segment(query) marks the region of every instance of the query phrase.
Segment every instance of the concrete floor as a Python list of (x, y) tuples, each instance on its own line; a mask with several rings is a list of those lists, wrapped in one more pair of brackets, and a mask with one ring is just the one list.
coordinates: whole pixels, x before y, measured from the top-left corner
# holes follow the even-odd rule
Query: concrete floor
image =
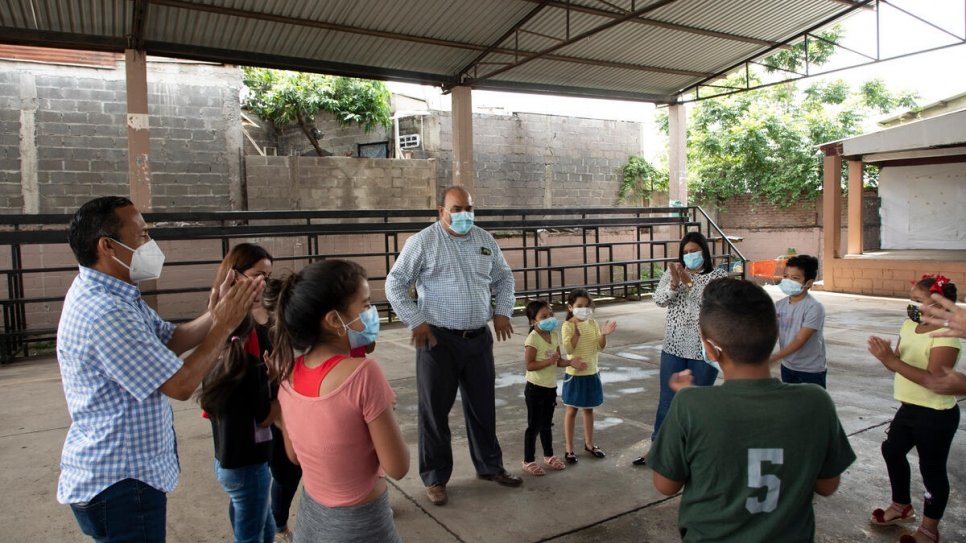
[[(449, 486), (450, 504), (436, 508), (427, 502), (416, 465), (416, 438), (414, 352), (408, 342), (408, 330), (395, 324), (382, 332), (376, 354), (398, 395), (398, 419), (412, 453), (413, 465), (404, 480), (391, 483), (391, 500), (400, 532), (407, 542), (576, 542), (677, 541), (676, 521), (679, 498), (665, 498), (652, 489), (650, 468), (632, 467), (630, 461), (647, 449), (657, 400), (659, 351), (664, 331), (664, 311), (649, 301), (604, 305), (598, 308), (597, 319), (616, 319), (619, 325), (600, 361), (606, 399), (596, 415), (596, 441), (609, 455), (602, 461), (583, 454), (576, 466), (538, 478), (526, 476), (523, 488), (510, 489), (476, 479), (469, 459), (459, 405), (452, 412), (456, 468)], [(872, 508), (889, 503), (888, 479), (879, 451), (885, 428), (898, 404), (892, 398), (892, 377), (864, 348), (870, 333), (894, 338), (905, 314), (906, 300), (816, 293), (827, 309), (826, 336), (830, 366), (829, 389), (859, 460), (844, 474), (840, 490), (830, 498), (814, 498), (819, 542), (896, 542), (899, 529), (871, 529), (866, 520)], [(56, 361), (49, 358), (0, 367), (0, 525), (0, 542), (54, 542), (83, 540), (68, 508), (55, 502), (60, 452), (69, 422)], [(231, 540), (226, 511), (227, 499), (213, 477), (210, 427), (193, 402), (174, 402), (175, 421), (183, 473), (178, 488), (168, 497), (169, 542), (219, 542)], [(523, 399), (522, 335), (526, 328), (522, 316), (512, 322), (519, 335), (496, 347), (498, 431), (507, 469), (519, 474), (526, 412)], [(966, 498), (963, 493), (966, 476), (966, 433), (958, 433), (948, 465), (953, 491), (941, 530), (945, 542), (966, 542)], [(558, 454), (563, 454), (562, 413), (557, 414), (554, 438)], [(922, 495), (921, 481), (914, 468), (914, 498)]]

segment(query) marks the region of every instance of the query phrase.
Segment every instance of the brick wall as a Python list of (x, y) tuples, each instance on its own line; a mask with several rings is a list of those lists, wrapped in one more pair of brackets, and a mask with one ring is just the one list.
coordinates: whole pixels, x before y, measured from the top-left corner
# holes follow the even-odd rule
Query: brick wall
[[(126, 120), (126, 86), (123, 62), (99, 68), (0, 61), (0, 213), (50, 213), (73, 212), (81, 204), (97, 195), (129, 193)], [(152, 61), (148, 63), (148, 90), (152, 189), (154, 209), (170, 211), (204, 211), (237, 208), (240, 203), (232, 196), (239, 188), (241, 136), (237, 102), (241, 76), (237, 68), (184, 62)]]
[(823, 267), (825, 274), (825, 290), (882, 296), (908, 297), (912, 280), (917, 279), (925, 274), (942, 273), (958, 285), (962, 285), (966, 279), (966, 262), (947, 260), (898, 260), (855, 258), (843, 258), (824, 263)]
[(245, 160), (246, 184), (250, 210), (329, 209), (381, 209), (385, 208), (424, 209), (435, 207), (436, 161), (430, 160), (376, 159), (341, 157), (272, 157), (246, 156)]

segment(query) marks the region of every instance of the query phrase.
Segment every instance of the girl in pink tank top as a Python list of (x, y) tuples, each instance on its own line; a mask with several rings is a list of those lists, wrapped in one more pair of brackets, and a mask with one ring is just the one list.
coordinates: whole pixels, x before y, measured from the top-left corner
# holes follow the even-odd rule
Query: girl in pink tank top
[[(393, 414), (395, 395), (378, 364), (372, 358), (350, 356), (350, 352), (374, 343), (379, 329), (379, 315), (369, 299), (369, 289), (364, 269), (354, 262), (333, 259), (315, 263), (284, 279), (279, 293), (272, 336), (274, 349), (270, 362), (274, 376), (278, 379), (285, 449), (291, 459), (302, 466), (304, 491), (295, 526), (295, 541), (401, 541), (392, 520), (384, 477), (402, 478), (409, 469), (409, 453)], [(305, 353), (295, 358), (295, 350)]]

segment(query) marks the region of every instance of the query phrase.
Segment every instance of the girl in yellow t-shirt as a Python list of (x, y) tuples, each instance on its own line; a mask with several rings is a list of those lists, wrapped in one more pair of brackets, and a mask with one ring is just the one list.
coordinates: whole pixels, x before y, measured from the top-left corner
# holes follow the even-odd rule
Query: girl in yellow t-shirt
[(593, 300), (585, 289), (575, 289), (568, 295), (568, 312), (566, 321), (562, 326), (562, 343), (565, 351), (571, 360), (579, 359), (585, 363), (586, 367), (581, 369), (571, 366), (566, 369), (567, 376), (563, 385), (562, 399), (566, 407), (564, 424), (565, 444), (565, 460), (572, 465), (577, 462), (573, 444), (576, 416), (578, 409), (583, 409), (584, 450), (597, 458), (605, 458), (605, 453), (594, 444), (593, 435), (594, 416), (593, 408), (603, 404), (603, 391), (597, 363), (599, 353), (606, 345), (606, 337), (616, 330), (616, 322), (606, 321), (601, 328), (593, 317)]
[(551, 427), (556, 401), (556, 367), (572, 367), (583, 369), (586, 365), (578, 359), (567, 360), (561, 357), (559, 349), (558, 322), (553, 316), (552, 308), (546, 301), (531, 301), (526, 307), (526, 314), (530, 324), (530, 332), (525, 343), (526, 384), (524, 394), (527, 407), (527, 426), (524, 437), (524, 458), (522, 468), (524, 472), (536, 476), (545, 475), (543, 468), (535, 463), (536, 438), (539, 433), (544, 454), (543, 462), (546, 467), (555, 470), (563, 470), (565, 465), (553, 452)]
[[(902, 403), (890, 425), (882, 450), (890, 478), (893, 503), (887, 508), (874, 510), (870, 522), (877, 526), (908, 524), (916, 521), (910, 494), (910, 467), (906, 456), (913, 447), (917, 448), (921, 472), (926, 491), (922, 523), (914, 534), (901, 536), (900, 543), (935, 542), (939, 540), (938, 526), (946, 507), (950, 491), (946, 464), (951, 444), (959, 424), (960, 414), (955, 397), (933, 393), (922, 385), (929, 374), (940, 374), (953, 368), (959, 360), (961, 349), (959, 338), (933, 337), (932, 333), (944, 329), (937, 326), (924, 324), (917, 305), (909, 305), (907, 311), (909, 318), (902, 324), (896, 349), (892, 350), (889, 341), (873, 336), (869, 338), (869, 351), (887, 368), (895, 373), (894, 397)], [(925, 275), (912, 289), (910, 297), (915, 304), (933, 305), (930, 293), (937, 293), (954, 302), (957, 298), (956, 286), (945, 277)]]

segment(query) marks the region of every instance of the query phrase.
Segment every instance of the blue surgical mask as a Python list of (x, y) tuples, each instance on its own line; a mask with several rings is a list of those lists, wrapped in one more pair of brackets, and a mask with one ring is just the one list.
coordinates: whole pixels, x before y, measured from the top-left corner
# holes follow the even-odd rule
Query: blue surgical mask
[(449, 213), (450, 217), (450, 228), (455, 232), (461, 235), (468, 233), (474, 224), (474, 212), (465, 211), (463, 212)]
[(699, 252), (695, 252), (693, 253), (687, 253), (683, 255), (683, 261), (685, 265), (688, 269), (697, 269), (701, 267), (704, 263), (703, 253)]
[[(722, 373), (721, 367), (717, 361), (711, 360), (708, 356), (704, 344), (703, 340), (699, 343), (701, 343), (702, 357), (705, 362), (710, 365), (714, 368), (720, 373)], [(718, 349), (718, 350), (720, 354), (720, 349)]]
[(790, 296), (794, 296), (800, 294), (803, 290), (803, 285), (793, 280), (787, 278), (783, 278), (779, 284), (779, 288), (785, 295)]
[[(371, 344), (375, 342), (379, 333), (380, 325), (378, 310), (375, 306), (370, 306), (367, 310), (363, 311), (357, 318), (347, 323), (339, 316), (348, 335), (350, 349), (354, 349)], [(358, 320), (364, 324), (364, 330), (360, 331), (354, 330), (349, 326)]]
[(537, 323), (537, 327), (541, 330), (546, 332), (550, 332), (554, 330), (558, 327), (559, 323), (558, 319), (554, 317), (551, 317), (541, 320)]

